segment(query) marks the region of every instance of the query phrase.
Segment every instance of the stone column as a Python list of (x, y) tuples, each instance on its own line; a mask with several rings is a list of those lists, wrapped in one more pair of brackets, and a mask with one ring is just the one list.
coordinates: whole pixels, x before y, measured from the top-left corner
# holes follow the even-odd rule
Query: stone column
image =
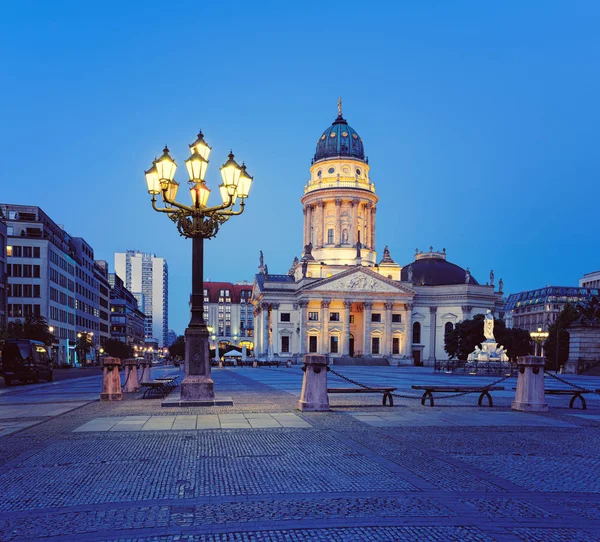
[(321, 303), (321, 321), (322, 323), (321, 328), (322, 332), (321, 341), (321, 353), (325, 355), (329, 353), (328, 334), (328, 328), (329, 312), (330, 300), (323, 300)]
[(263, 330), (262, 328), (263, 344), (263, 351), (265, 358), (268, 356), (269, 348), (269, 303), (262, 303), (261, 308), (263, 317), (262, 318), (262, 322)]
[(278, 316), (279, 316), (278, 312), (280, 304), (278, 303), (271, 303), (271, 326), (272, 328), (271, 337), (273, 348), (273, 353), (279, 353), (280, 348), (278, 328), (279, 319)]
[(312, 232), (313, 232), (313, 205), (311, 204), (307, 206), (307, 244), (313, 243), (314, 244)]
[(103, 401), (123, 400), (119, 370), (121, 363), (120, 358), (106, 357), (103, 360), (103, 385), (102, 392), (99, 397)]
[(343, 341), (342, 352), (344, 356), (349, 356), (350, 336), (350, 320), (352, 304), (352, 301), (344, 301), (344, 310), (343, 333)]
[(376, 206), (372, 204), (371, 213), (371, 246), (372, 250), (375, 250), (376, 242), (375, 236), (376, 228)]
[(363, 354), (366, 356), (371, 355), (371, 323), (372, 309), (373, 303), (369, 302), (363, 303), (364, 313), (364, 329), (363, 350)]
[(405, 323), (405, 339), (403, 347), (403, 354), (408, 357), (412, 359), (412, 317), (413, 303), (408, 303), (404, 305), (405, 311), (404, 313), (405, 317), (404, 319)]
[(140, 381), (142, 383), (149, 382), (152, 380), (151, 371), (151, 361), (144, 357), (140, 364), (141, 368), (141, 372)]
[(335, 207), (336, 219), (334, 239), (336, 248), (341, 246), (342, 227), (341, 229), (341, 213), (342, 199), (336, 197), (335, 202)]
[(325, 224), (326, 213), (325, 212), (326, 207), (326, 203), (323, 201), (320, 202), (321, 212), (321, 233), (320, 246), (325, 246), (327, 241), (327, 234)]
[(299, 333), (300, 345), (299, 350), (299, 354), (302, 355), (307, 352), (307, 311), (308, 301), (300, 301), (298, 304), (300, 310)]
[(262, 338), (260, 324), (260, 319), (258, 318), (260, 311), (258, 307), (254, 305), (253, 310), (253, 319), (254, 335), (255, 339), (254, 344), (254, 352), (257, 353), (262, 351)]
[(382, 351), (385, 356), (392, 356), (392, 312), (394, 305), (393, 301), (384, 303), (385, 315), (385, 326), (384, 343)]
[(437, 317), (437, 307), (430, 307), (430, 342), (429, 361), (436, 361), (436, 339)]
[(512, 402), (511, 409), (522, 411), (539, 411), (544, 412), (548, 410), (548, 405), (545, 400), (545, 391), (544, 374), (545, 358), (534, 356), (520, 356), (517, 362), (519, 368), (515, 401)]
[(306, 204), (303, 208), (303, 219), (304, 221), (303, 226), (304, 224), (303, 246), (307, 245), (309, 243), (308, 238), (308, 210)]
[(350, 232), (349, 231), (351, 244), (354, 248), (358, 240), (358, 210), (359, 200), (354, 198), (351, 203), (351, 220), (352, 220)]
[(473, 308), (471, 305), (465, 305), (461, 307), (463, 314), (463, 320), (471, 319), (471, 312)]
[(303, 364), (302, 369), (304, 373), (300, 399), (298, 403), (298, 409), (302, 411), (329, 411), (329, 406), (327, 388), (327, 358), (322, 355), (308, 354), (303, 357)]

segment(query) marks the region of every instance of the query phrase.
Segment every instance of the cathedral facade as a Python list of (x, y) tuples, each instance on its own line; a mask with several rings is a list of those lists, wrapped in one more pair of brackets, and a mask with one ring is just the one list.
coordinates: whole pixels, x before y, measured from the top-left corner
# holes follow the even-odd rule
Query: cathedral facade
[(320, 136), (310, 170), (310, 177), (301, 200), (304, 216), (303, 240), (304, 248), (301, 259), (295, 258), (287, 274), (270, 274), (261, 254), (259, 272), (255, 277), (252, 296), (254, 308), (254, 349), (256, 357), (300, 358), (307, 353), (325, 354), (341, 363), (350, 360), (374, 363), (432, 365), (434, 361), (448, 359), (444, 349), (444, 334), (457, 323), (489, 309), (497, 316), (502, 307), (502, 291), (495, 292), (492, 273), (489, 285), (480, 285), (469, 271), (449, 262), (445, 251), (417, 251), (413, 261), (402, 267), (393, 260), (387, 246), (378, 262), (376, 251), (376, 215), (378, 200), (361, 137), (343, 118), (340, 101), (336, 120)]

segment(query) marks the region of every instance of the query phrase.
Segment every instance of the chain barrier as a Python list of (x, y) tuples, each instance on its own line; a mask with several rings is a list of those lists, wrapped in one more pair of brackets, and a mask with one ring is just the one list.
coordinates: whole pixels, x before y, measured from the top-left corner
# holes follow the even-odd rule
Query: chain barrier
[[(335, 375), (344, 380), (359, 387), (369, 390), (374, 390), (375, 388), (367, 386), (341, 374), (328, 366), (328, 370)], [(480, 393), (480, 391), (465, 391), (463, 392), (458, 392), (453, 394), (436, 396), (436, 400), (460, 397), (472, 393)], [(493, 382), (481, 387), (481, 390), (486, 390), (510, 378), (513, 375), (506, 375)], [(414, 399), (421, 400), (422, 396), (409, 395), (396, 393), (391, 393), (392, 397), (407, 399)]]
[(591, 393), (600, 395), (600, 390), (595, 390), (586, 388), (573, 383), (566, 380), (548, 371), (545, 371), (545, 375), (549, 376), (567, 385), (586, 393)]
[[(127, 376), (125, 381), (121, 389), (124, 390), (127, 384), (129, 377), (131, 373), (131, 369), (127, 374)], [(136, 367), (134, 370), (137, 370), (137, 364)], [(125, 367), (127, 367), (126, 365)]]

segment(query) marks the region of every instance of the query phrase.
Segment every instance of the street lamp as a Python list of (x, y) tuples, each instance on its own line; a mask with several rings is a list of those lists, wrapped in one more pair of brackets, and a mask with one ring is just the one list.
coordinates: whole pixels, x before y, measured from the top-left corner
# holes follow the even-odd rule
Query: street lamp
[[(227, 161), (221, 166), (220, 171), (223, 181), (219, 188), (222, 204), (211, 207), (207, 206), (210, 190), (206, 185), (204, 179), (208, 165), (208, 159), (211, 149), (200, 131), (195, 142), (189, 145), (191, 155), (185, 162), (188, 175), (192, 205), (185, 205), (175, 201), (179, 185), (174, 178), (177, 165), (170, 155), (166, 145), (161, 157), (154, 161), (152, 167), (145, 172), (148, 192), (152, 197), (152, 206), (156, 211), (165, 213), (176, 224), (180, 235), (192, 239), (192, 277), (191, 318), (185, 333), (185, 377), (181, 384), (181, 401), (198, 401), (208, 404), (214, 404), (214, 385), (210, 373), (208, 330), (203, 317), (204, 308), (203, 275), (203, 240), (215, 237), (221, 225), (231, 217), (242, 213), (251, 187), (253, 178), (247, 173), (245, 165), (239, 166), (230, 151)], [(157, 197), (160, 193), (163, 207), (157, 206)], [(239, 205), (238, 210), (233, 210), (237, 202)]]
[(536, 331), (530, 332), (531, 339), (535, 341), (536, 345), (536, 350), (535, 348), (536, 354), (534, 355), (539, 355), (543, 356), (543, 349), (542, 345), (547, 339), (550, 334), (546, 331), (542, 331), (542, 327), (538, 327)]

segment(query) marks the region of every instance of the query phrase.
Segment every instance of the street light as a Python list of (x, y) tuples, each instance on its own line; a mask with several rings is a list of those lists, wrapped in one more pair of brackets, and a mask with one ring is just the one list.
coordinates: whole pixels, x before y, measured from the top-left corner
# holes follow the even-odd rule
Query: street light
[[(209, 345), (208, 340), (209, 333), (203, 317), (204, 306), (203, 277), (203, 240), (215, 237), (221, 225), (235, 215), (239, 215), (244, 211), (245, 201), (249, 194), (253, 179), (247, 172), (245, 165), (239, 167), (231, 151), (227, 160), (220, 169), (223, 183), (219, 186), (222, 204), (211, 207), (207, 206), (210, 190), (206, 185), (204, 180), (208, 165), (208, 159), (211, 149), (200, 131), (195, 142), (190, 145), (190, 156), (185, 162), (188, 175), (192, 205), (190, 206), (175, 201), (179, 184), (174, 180), (177, 165), (170, 155), (169, 149), (165, 146), (162, 156), (153, 162), (152, 167), (145, 172), (148, 192), (152, 197), (152, 206), (156, 211), (165, 213), (176, 224), (180, 235), (192, 239), (192, 277), (191, 318), (185, 333), (185, 377), (181, 384), (181, 400), (214, 402), (214, 384), (210, 375)], [(157, 206), (157, 197), (160, 193), (163, 207)], [(235, 204), (239, 203), (238, 210), (234, 210)]]
[(530, 332), (530, 337), (534, 340), (536, 344), (535, 355), (539, 355), (543, 356), (543, 349), (542, 345), (547, 339), (550, 334), (546, 331), (542, 331), (542, 327), (538, 327), (537, 331)]

